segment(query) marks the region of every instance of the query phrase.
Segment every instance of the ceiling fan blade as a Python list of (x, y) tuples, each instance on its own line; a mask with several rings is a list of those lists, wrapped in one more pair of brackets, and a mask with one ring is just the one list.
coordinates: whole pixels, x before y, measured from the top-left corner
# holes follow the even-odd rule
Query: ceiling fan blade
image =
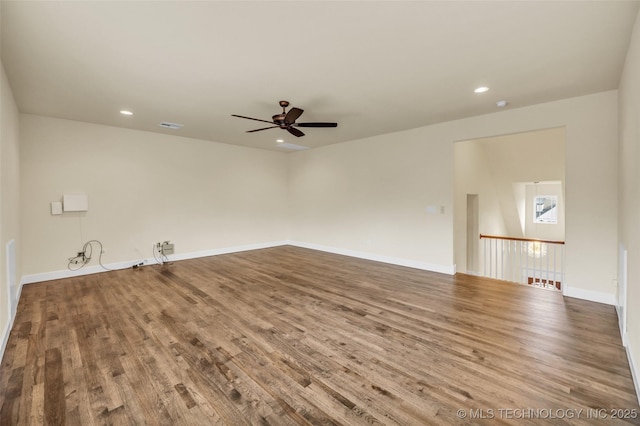
[(324, 128), (333, 127), (337, 127), (337, 123), (329, 122), (309, 122), (307, 123), (298, 123), (294, 124), (295, 126), (300, 127), (326, 127)]
[(257, 129), (247, 131), (247, 133), (260, 131), (279, 127), (281, 126), (270, 126), (272, 127), (268, 127)]
[(303, 132), (293, 127), (287, 127), (287, 130), (292, 134), (297, 137), (301, 137), (305, 135)]
[(300, 117), (304, 111), (304, 110), (294, 107), (290, 109), (290, 111), (286, 114), (285, 118), (285, 122), (289, 124), (293, 124), (294, 123), (296, 119)]
[(254, 118), (238, 115), (232, 114), (233, 117), (235, 117), (247, 119), (263, 122), (274, 124), (276, 124), (272, 121), (270, 121), (259, 119)]

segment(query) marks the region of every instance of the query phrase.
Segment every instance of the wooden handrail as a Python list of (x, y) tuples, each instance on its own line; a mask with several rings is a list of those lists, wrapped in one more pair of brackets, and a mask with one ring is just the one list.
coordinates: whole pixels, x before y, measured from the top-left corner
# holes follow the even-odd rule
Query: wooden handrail
[(480, 234), (480, 239), (486, 238), (506, 240), (515, 241), (531, 242), (535, 242), (553, 244), (559, 244), (563, 245), (566, 243), (563, 241), (543, 240), (537, 239), (533, 239), (513, 237), (496, 236)]

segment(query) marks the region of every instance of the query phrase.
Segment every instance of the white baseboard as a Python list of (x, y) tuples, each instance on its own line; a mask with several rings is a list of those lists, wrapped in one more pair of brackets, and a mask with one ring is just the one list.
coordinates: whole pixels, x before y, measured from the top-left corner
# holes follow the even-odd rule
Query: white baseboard
[(452, 275), (456, 274), (456, 269), (455, 265), (443, 265), (433, 264), (400, 258), (391, 257), (382, 255), (339, 248), (324, 246), (315, 244), (296, 241), (288, 241), (288, 245), (305, 248), (342, 255), (386, 263), (418, 269)]
[(629, 335), (625, 332), (621, 334), (621, 338), (623, 346), (626, 348), (628, 348), (629, 341), (628, 336)]
[[(92, 266), (87, 266), (77, 270), (62, 270), (26, 275), (22, 279), (22, 284), (29, 284), (60, 279), (68, 278), (105, 272), (109, 272), (99, 265), (94, 265)], [(154, 259), (143, 259), (143, 260), (119, 262), (107, 264), (103, 265), (108, 269), (115, 270), (130, 268), (136, 264), (142, 263), (146, 264), (155, 263)]]
[(576, 298), (610, 305), (615, 306), (616, 302), (616, 298), (615, 294), (611, 293), (607, 293), (570, 287), (566, 287), (563, 293), (564, 296)]
[[(8, 304), (8, 320), (4, 330), (3, 331), (1, 336), (0, 349), (0, 362), (2, 361), (6, 348), (8, 341), (9, 336), (14, 324), (15, 318), (13, 314), (13, 309), (11, 309), (11, 302), (9, 299)], [(16, 298), (18, 304), (21, 296), (22, 288), (22, 283), (19, 283), (18, 290)], [(17, 312), (17, 306), (16, 309)]]
[[(419, 269), (451, 275), (456, 274), (456, 264), (446, 265), (435, 264), (359, 251), (332, 247), (292, 240), (236, 246), (171, 255), (170, 260), (183, 260), (273, 247), (289, 245), (342, 255)], [(52, 280), (106, 272), (103, 268), (98, 265), (85, 267), (77, 271), (63, 270), (27, 275), (22, 278), (21, 285)], [(570, 287), (566, 287), (564, 291), (565, 296), (612, 305), (616, 305), (615, 294), (582, 289)], [(107, 268), (116, 270), (129, 268), (138, 263), (151, 264), (157, 263), (154, 258), (135, 260), (105, 264)]]
[(254, 250), (274, 247), (288, 245), (288, 241), (280, 241), (276, 242), (272, 242), (253, 244), (215, 249), (179, 254), (170, 256), (170, 260), (184, 260), (196, 258), (226, 254)]
[(637, 398), (640, 405), (640, 377), (636, 368), (632, 355), (633, 351), (632, 351), (630, 342), (625, 333), (625, 336), (623, 336), (623, 340), (626, 340), (627, 344), (625, 345), (626, 349), (627, 357), (635, 389)]
[[(208, 250), (186, 253), (179, 253), (169, 256), (169, 261), (176, 261), (245, 251), (286, 245), (287, 241), (272, 242), (262, 243)], [(28, 284), (59, 279), (81, 276), (105, 272), (109, 272), (99, 265), (91, 265), (75, 271), (68, 270), (62, 270), (35, 274), (27, 275), (22, 278), (22, 284)], [(156, 259), (150, 258), (139, 260), (133, 260), (111, 263), (103, 265), (108, 269), (113, 270), (127, 269), (140, 263), (147, 265), (157, 263)]]
[[(229, 247), (184, 253), (179, 253), (169, 256), (170, 261), (177, 261), (246, 251), (288, 245), (317, 250), (342, 255), (376, 261), (451, 275), (455, 274), (455, 265), (439, 265), (363, 252), (294, 241), (278, 241)], [(100, 265), (91, 265), (75, 271), (63, 270), (27, 275), (22, 278), (22, 284), (28, 284), (106, 272)], [(105, 264), (106, 268), (113, 270), (126, 269), (140, 263), (149, 264), (155, 264), (156, 260), (152, 258), (135, 260)]]
[(2, 340), (0, 344), (0, 362), (1, 362), (3, 358), (10, 333), (10, 331), (12, 327), (12, 320), (8, 321), (2, 333)]

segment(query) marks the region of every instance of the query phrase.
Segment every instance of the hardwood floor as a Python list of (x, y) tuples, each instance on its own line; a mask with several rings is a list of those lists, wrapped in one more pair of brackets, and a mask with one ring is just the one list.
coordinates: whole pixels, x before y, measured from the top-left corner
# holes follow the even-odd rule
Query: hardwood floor
[[(614, 307), (563, 297), (558, 293), (463, 275), (455, 277), (286, 246), (185, 261), (162, 267), (151, 266), (24, 286), (17, 316), (0, 369), (0, 424), (157, 425), (420, 424), (640, 424), (640, 410), (618, 330)], [(627, 420), (611, 419), (612, 414), (627, 414)]]

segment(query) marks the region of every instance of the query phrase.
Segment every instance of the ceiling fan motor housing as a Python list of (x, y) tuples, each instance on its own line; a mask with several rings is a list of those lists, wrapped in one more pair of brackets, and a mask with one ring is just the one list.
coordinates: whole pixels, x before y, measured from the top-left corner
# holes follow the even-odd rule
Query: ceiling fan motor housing
[(282, 113), (274, 115), (273, 114), (271, 122), (265, 120), (233, 114), (231, 116), (268, 123), (275, 125), (273, 126), (247, 131), (249, 133), (265, 130), (278, 127), (287, 131), (297, 137), (306, 135), (296, 127), (337, 127), (337, 123), (316, 122), (306, 123), (296, 123), (296, 121), (302, 114), (304, 110), (294, 107), (287, 112), (286, 109), (289, 105), (289, 101), (284, 101), (279, 101), (279, 104), (283, 109)]

